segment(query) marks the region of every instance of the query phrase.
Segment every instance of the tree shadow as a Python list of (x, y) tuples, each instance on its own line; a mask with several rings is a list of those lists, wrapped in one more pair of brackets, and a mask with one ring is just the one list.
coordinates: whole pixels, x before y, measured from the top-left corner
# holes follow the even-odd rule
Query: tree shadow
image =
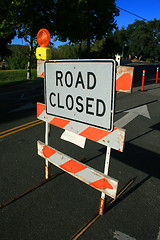
[(120, 161), (126, 164), (143, 172), (151, 176), (153, 176), (159, 178), (160, 178), (160, 170), (159, 172), (160, 166), (160, 155), (156, 153), (127, 142), (126, 145), (124, 152), (122, 154), (117, 151), (114, 151), (113, 149), (113, 154), (112, 156), (119, 161)]
[(0, 110), (1, 114), (0, 123), (13, 120), (22, 117), (22, 118), (26, 116), (34, 113), (36, 109), (36, 103), (39, 102), (44, 102), (44, 86), (43, 79), (39, 80), (22, 82), (16, 84), (5, 86), (0, 87)]

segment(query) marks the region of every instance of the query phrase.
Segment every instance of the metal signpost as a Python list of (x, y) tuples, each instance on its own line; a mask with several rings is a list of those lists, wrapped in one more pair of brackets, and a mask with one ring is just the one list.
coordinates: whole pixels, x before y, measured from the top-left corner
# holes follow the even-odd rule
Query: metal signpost
[[(45, 105), (40, 103), (37, 104), (37, 117), (45, 122), (46, 126), (45, 133), (45, 143), (38, 142), (38, 154), (46, 159), (45, 174), (47, 180), (49, 177), (49, 170), (48, 161), (75, 177), (98, 190), (101, 191), (101, 198), (99, 212), (102, 216), (104, 210), (105, 194), (115, 199), (116, 197), (118, 185), (118, 181), (108, 176), (111, 147), (119, 151), (123, 151), (125, 133), (124, 129), (120, 129), (113, 126), (115, 92), (115, 60), (53, 60), (45, 62), (44, 71), (45, 69)], [(49, 131), (50, 124), (57, 126), (65, 130), (62, 137), (69, 141), (68, 133), (72, 138), (72, 142), (79, 145), (81, 147), (85, 148), (85, 139), (87, 138), (91, 140), (107, 146), (104, 173), (100, 173), (100, 172), (60, 152), (48, 145)]]

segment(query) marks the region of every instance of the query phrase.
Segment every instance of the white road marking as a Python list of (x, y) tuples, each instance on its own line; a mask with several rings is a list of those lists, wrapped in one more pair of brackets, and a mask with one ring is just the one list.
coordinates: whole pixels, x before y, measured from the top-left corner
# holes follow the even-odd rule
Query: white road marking
[(160, 240), (160, 226), (159, 228), (159, 232), (158, 233), (157, 240)]
[(116, 231), (112, 233), (114, 234), (113, 238), (119, 240), (137, 240), (135, 238), (131, 237), (130, 236), (123, 233), (119, 231)]
[(147, 118), (151, 119), (150, 115), (148, 111), (147, 105), (143, 105), (145, 106), (138, 107), (124, 112), (127, 112), (127, 114), (121, 118), (117, 121), (116, 121), (114, 125), (117, 127), (121, 128), (125, 126), (135, 118), (139, 115), (141, 115)]

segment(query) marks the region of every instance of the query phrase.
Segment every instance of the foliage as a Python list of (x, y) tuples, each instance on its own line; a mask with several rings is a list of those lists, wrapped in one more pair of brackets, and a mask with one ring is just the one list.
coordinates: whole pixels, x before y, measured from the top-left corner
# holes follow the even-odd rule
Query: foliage
[(127, 40), (128, 44), (129, 51), (133, 56), (137, 56), (140, 60), (142, 58), (144, 59), (149, 58), (154, 59), (158, 59), (160, 54), (160, 20), (153, 19), (155, 20), (151, 21), (148, 21), (148, 22), (136, 20), (134, 23), (129, 25), (126, 30), (127, 35), (129, 36)]
[(16, 17), (15, 22), (16, 20), (16, 28), (18, 37), (23, 38), (24, 38), (26, 42), (31, 43), (36, 37), (38, 30), (42, 28), (47, 28), (53, 35), (54, 31), (54, 1), (52, 0), (44, 0), (46, 1), (37, 0), (31, 1), (33, 0), (13, 0), (15, 8), (16, 13)]
[(115, 53), (118, 53), (122, 55), (123, 57), (128, 54), (126, 46), (127, 48), (128, 44), (128, 37), (127, 32), (123, 27), (121, 30), (117, 30), (114, 32), (113, 39), (115, 47)]
[(155, 19), (152, 21), (147, 21), (149, 22), (136, 20), (133, 24), (128, 25), (127, 29), (122, 28), (121, 30), (116, 30), (114, 33), (114, 42), (118, 53), (125, 57), (128, 55), (132, 55), (132, 57), (134, 57), (140, 60), (143, 59), (143, 60), (152, 61), (160, 59), (160, 20)]
[(148, 37), (148, 33), (147, 24), (146, 22), (137, 20), (134, 24), (130, 24), (127, 29), (127, 32), (129, 36), (129, 42), (128, 40), (129, 49), (132, 55), (139, 57), (144, 55), (144, 52), (146, 48), (147, 44), (149, 40)]
[[(29, 47), (27, 46), (16, 45), (12, 45), (10, 46), (9, 47), (10, 52), (11, 50), (11, 54), (10, 56), (6, 58), (7, 66), (8, 69), (26, 69), (28, 61), (28, 59)], [(36, 63), (35, 56), (32, 56), (32, 67), (35, 68), (36, 68)]]
[(31, 64), (32, 60), (31, 59), (34, 51), (33, 47), (34, 43), (38, 30), (42, 28), (46, 28), (52, 33), (54, 33), (54, 1), (52, 0), (47, 0), (43, 1), (37, 0), (31, 1), (33, 0), (12, 0), (14, 15), (14, 22), (17, 35), (20, 38), (24, 38), (27, 43), (28, 41), (29, 45), (29, 53), (28, 62), (27, 69), (28, 67), (27, 74), (27, 79), (31, 79)]
[(10, 46), (9, 49), (11, 50), (12, 54), (8, 57), (6, 59), (8, 67), (6, 68), (11, 69), (26, 69), (27, 63), (28, 47), (26, 46), (14, 45), (16, 46), (12, 45), (14, 46)]
[(59, 46), (58, 51), (58, 53), (57, 58), (60, 59), (73, 59), (78, 58), (78, 45), (61, 45), (63, 46)]
[(78, 43), (87, 42), (87, 48), (90, 52), (90, 43), (93, 43), (94, 41), (102, 39), (104, 37), (116, 27), (116, 22), (114, 21), (114, 17), (119, 15), (119, 11), (116, 7), (115, 0), (99, 0), (97, 5), (97, 0), (58, 0), (56, 6), (56, 16), (55, 20), (56, 28), (56, 35), (58, 36), (59, 40), (63, 41), (70, 40), (71, 43)]
[[(126, 29), (117, 30), (114, 17), (119, 15), (119, 11), (116, 7), (115, 0), (99, 0), (97, 5), (97, 0), (47, 0), (43, 1), (37, 0), (1, 0), (2, 4), (0, 6), (1, 13), (0, 20), (0, 57), (7, 56), (13, 51), (12, 55), (7, 57), (10, 68), (27, 68), (31, 70), (31, 64), (35, 63), (34, 51), (36, 46), (37, 46), (36, 37), (38, 30), (42, 28), (47, 28), (50, 32), (52, 36), (56, 35), (58, 40), (64, 41), (68, 41), (71, 43), (59, 47), (58, 49), (52, 47), (53, 57), (54, 59), (75, 58), (114, 58), (116, 53), (121, 54), (124, 58), (131, 54), (134, 58), (143, 59), (149, 61), (160, 60), (160, 20), (155, 19), (152, 21), (145, 22), (136, 20), (133, 24), (128, 25)], [(26, 51), (18, 48), (16, 49), (8, 48), (6, 52), (6, 46), (16, 34), (20, 38), (24, 38), (29, 44)], [(27, 62), (27, 53), (28, 55), (28, 65)]]
[(92, 45), (91, 50), (93, 53), (94, 51), (94, 58), (110, 58), (114, 59), (115, 57), (116, 52), (117, 54), (117, 45), (115, 41), (115, 39), (113, 33), (109, 33), (107, 37), (100, 40), (98, 40)]
[[(2, 17), (6, 22), (5, 26), (12, 26), (12, 28), (19, 38), (24, 38), (29, 44), (29, 54), (28, 69), (31, 70), (31, 57), (34, 51), (34, 45), (37, 33), (40, 28), (46, 28), (50, 31), (51, 35), (57, 35), (60, 40), (64, 41), (68, 40), (75, 45), (72, 46), (60, 47), (56, 53), (58, 58), (70, 58), (87, 57), (86, 48), (86, 41), (88, 52), (90, 51), (90, 44), (104, 37), (116, 27), (116, 23), (114, 20), (114, 16), (118, 16), (119, 12), (116, 7), (115, 0), (99, 0), (98, 5), (96, 0), (47, 0), (43, 1), (37, 0), (2, 0), (5, 6), (7, 6), (8, 14), (7, 18)], [(19, 55), (12, 54), (12, 57), (8, 58), (11, 68), (18, 68), (26, 65), (26, 60)], [(9, 28), (7, 28), (6, 32), (9, 37)], [(30, 74), (27, 78), (31, 78)], [(10, 39), (14, 36), (12, 35)]]
[(74, 59), (85, 58), (86, 54), (86, 43), (81, 43), (83, 44), (79, 43), (81, 44), (70, 44), (72, 45), (66, 44), (62, 45), (57, 48), (51, 48), (52, 52), (52, 59)]
[(10, 0), (1, 0), (0, 9), (0, 45), (0, 60), (1, 60), (6, 56), (10, 54), (10, 52), (7, 48), (7, 44), (10, 43), (11, 43), (11, 41), (14, 37), (16, 34), (15, 27), (13, 23), (13, 19), (12, 4)]

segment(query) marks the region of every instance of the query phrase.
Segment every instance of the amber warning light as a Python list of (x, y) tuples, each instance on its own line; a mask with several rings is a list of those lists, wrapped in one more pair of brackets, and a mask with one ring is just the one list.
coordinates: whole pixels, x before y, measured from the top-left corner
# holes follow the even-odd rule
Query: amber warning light
[(50, 41), (50, 34), (48, 30), (44, 28), (43, 28), (39, 30), (37, 35), (37, 39), (38, 43), (40, 46), (41, 47), (47, 47), (49, 45)]
[(36, 58), (39, 60), (47, 60), (51, 59), (51, 49), (47, 47), (49, 45), (50, 41), (50, 34), (48, 30), (44, 28), (43, 28), (39, 30), (37, 34), (37, 42), (41, 46), (36, 49)]

